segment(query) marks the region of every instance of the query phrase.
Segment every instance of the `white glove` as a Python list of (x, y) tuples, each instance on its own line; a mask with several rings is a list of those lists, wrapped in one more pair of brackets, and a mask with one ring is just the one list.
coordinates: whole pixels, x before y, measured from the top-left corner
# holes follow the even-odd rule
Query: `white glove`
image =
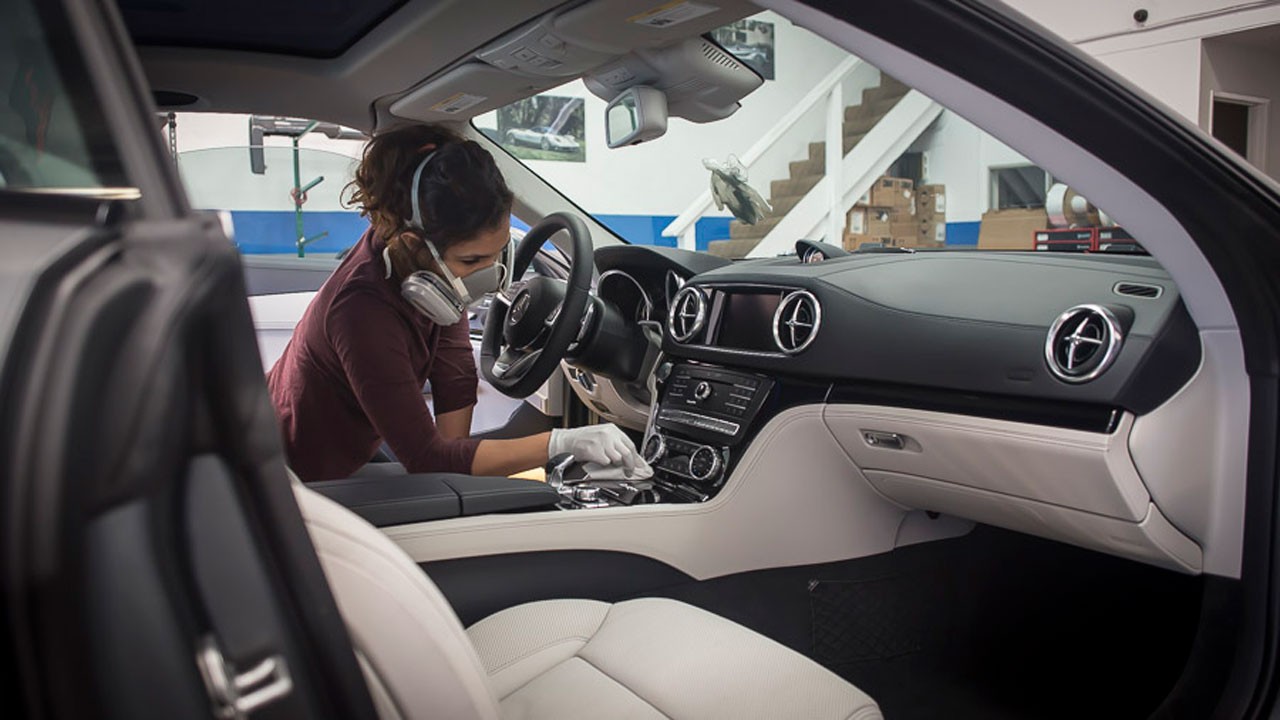
[(652, 470), (637, 451), (632, 441), (616, 426), (608, 423), (578, 428), (552, 430), (548, 446), (548, 456), (552, 457), (564, 453), (572, 454), (577, 462), (592, 463), (602, 466), (620, 465), (628, 478), (638, 474), (646, 477), (652, 475)]

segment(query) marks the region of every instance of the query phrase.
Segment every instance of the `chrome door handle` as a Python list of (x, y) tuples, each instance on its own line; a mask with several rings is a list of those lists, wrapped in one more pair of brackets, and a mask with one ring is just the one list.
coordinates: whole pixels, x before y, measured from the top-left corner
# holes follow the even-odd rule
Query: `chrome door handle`
[(864, 440), (867, 445), (878, 448), (897, 450), (903, 450), (906, 446), (906, 440), (903, 436), (896, 433), (880, 431), (864, 430), (862, 432)]

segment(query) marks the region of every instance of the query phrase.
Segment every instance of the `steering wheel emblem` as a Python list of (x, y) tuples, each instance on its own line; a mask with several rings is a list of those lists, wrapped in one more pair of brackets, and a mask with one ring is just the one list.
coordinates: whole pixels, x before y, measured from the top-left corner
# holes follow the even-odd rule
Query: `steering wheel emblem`
[(509, 316), (509, 322), (513, 325), (518, 323), (523, 319), (531, 304), (531, 295), (527, 292), (522, 292), (516, 299), (512, 306)]

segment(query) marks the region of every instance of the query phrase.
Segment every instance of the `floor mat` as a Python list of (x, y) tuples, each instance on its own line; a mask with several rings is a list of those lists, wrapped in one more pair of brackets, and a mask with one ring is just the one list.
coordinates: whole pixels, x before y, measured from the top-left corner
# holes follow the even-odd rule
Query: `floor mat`
[(1145, 717), (1176, 682), (1198, 623), (1200, 579), (1022, 534), (981, 526), (965, 537), (906, 547), (886, 554), (838, 563), (760, 571), (671, 587), (650, 594), (678, 599), (704, 608), (753, 629), (815, 660), (876, 698), (887, 718), (1043, 718), (1092, 716), (1106, 697), (1109, 717)]
[(907, 576), (890, 576), (853, 582), (812, 580), (808, 586), (812, 612), (812, 657), (825, 665), (838, 665), (875, 660), (886, 660), (921, 651), (923, 646), (924, 626), (924, 609), (917, 596), (903, 590), (912, 583)]

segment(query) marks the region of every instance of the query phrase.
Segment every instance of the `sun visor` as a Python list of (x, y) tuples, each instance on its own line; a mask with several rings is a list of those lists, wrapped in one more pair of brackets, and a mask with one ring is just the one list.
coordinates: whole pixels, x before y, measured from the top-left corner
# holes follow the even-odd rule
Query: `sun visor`
[(739, 101), (762, 84), (763, 80), (756, 72), (709, 40), (699, 36), (666, 47), (638, 50), (605, 65), (583, 78), (586, 86), (594, 94), (608, 102), (632, 85), (645, 85), (659, 89), (666, 95), (669, 115), (701, 123), (710, 122), (727, 117), (737, 110)]
[(401, 118), (426, 122), (433, 122), (466, 119), (563, 83), (564, 78), (534, 78), (513, 74), (481, 62), (470, 62), (454, 68), (411, 91), (391, 104), (389, 109), (392, 114)]
[(555, 18), (554, 29), (558, 35), (573, 44), (612, 55), (619, 55), (637, 49), (670, 45), (682, 39), (723, 26), (760, 11), (757, 6), (738, 0), (716, 1), (686, 0), (653, 0), (647, 3), (634, 0), (597, 0), (566, 11)]

